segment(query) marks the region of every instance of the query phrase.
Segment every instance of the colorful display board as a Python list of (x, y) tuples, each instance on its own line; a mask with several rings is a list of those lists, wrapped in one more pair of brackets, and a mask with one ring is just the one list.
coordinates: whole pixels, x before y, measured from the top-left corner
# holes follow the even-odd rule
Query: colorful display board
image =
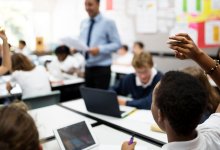
[(220, 1), (218, 0), (176, 0), (175, 8), (176, 10), (176, 18), (177, 24), (186, 23), (188, 24), (188, 27), (198, 32), (198, 36), (197, 39), (199, 47), (203, 48), (214, 47), (219, 47), (220, 45)]

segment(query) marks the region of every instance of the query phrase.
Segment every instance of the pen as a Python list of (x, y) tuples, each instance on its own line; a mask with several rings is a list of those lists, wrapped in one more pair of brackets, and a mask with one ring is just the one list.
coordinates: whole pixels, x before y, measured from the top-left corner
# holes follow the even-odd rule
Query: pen
[(133, 144), (134, 136), (133, 134), (132, 137), (131, 137), (129, 142), (128, 145), (129, 145)]

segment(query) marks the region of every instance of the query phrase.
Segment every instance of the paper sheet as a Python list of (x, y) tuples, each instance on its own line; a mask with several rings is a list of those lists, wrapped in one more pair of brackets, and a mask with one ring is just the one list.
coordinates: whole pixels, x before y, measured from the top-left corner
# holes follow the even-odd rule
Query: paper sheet
[(87, 45), (86, 45), (82, 42), (79, 40), (75, 38), (67, 37), (60, 39), (60, 41), (61, 43), (66, 45), (71, 48), (74, 48), (78, 50), (87, 51), (89, 49)]
[(157, 31), (157, 1), (153, 0), (139, 0), (138, 3), (138, 10), (136, 18), (136, 29), (138, 33), (156, 33)]

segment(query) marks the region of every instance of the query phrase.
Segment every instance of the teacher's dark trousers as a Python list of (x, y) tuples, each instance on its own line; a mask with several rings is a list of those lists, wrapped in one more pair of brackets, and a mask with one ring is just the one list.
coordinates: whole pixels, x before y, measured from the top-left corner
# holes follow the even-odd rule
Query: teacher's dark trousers
[(110, 66), (98, 66), (94, 67), (86, 67), (85, 72), (85, 81), (86, 87), (96, 88), (103, 89), (108, 89), (109, 87), (111, 76), (111, 70)]

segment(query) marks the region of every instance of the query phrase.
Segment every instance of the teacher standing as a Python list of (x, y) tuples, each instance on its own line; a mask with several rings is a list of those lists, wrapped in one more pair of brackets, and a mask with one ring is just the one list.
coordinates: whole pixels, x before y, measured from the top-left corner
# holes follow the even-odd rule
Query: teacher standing
[(116, 51), (120, 48), (121, 44), (119, 35), (114, 21), (104, 17), (100, 12), (99, 9), (100, 4), (100, 0), (85, 0), (85, 8), (89, 16), (89, 18), (85, 20), (81, 23), (81, 29), (80, 38), (89, 48), (89, 49), (85, 56), (86, 58), (85, 78), (86, 86), (88, 87), (104, 89), (108, 89), (110, 81), (111, 75), (111, 71), (110, 67), (112, 62), (112, 53)]

